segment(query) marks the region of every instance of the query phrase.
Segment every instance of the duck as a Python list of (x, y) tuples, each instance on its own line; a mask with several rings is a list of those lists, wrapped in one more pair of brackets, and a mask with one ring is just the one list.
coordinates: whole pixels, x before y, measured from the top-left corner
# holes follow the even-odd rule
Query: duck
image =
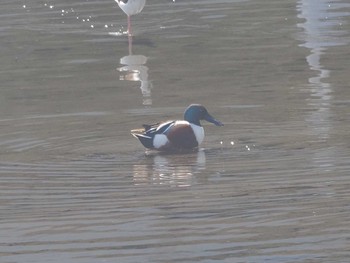
[(200, 121), (205, 120), (217, 126), (224, 126), (224, 124), (210, 115), (205, 107), (199, 104), (191, 104), (186, 109), (184, 113), (184, 120), (173, 120), (152, 124), (143, 124), (143, 128), (131, 130), (131, 135), (138, 139), (145, 148), (153, 150), (164, 151), (188, 151), (197, 149), (204, 139), (204, 129), (201, 125)]
[(142, 11), (146, 3), (146, 0), (114, 0), (116, 1), (118, 5), (127, 16), (128, 18), (128, 35), (131, 35), (131, 21), (130, 17), (139, 13)]

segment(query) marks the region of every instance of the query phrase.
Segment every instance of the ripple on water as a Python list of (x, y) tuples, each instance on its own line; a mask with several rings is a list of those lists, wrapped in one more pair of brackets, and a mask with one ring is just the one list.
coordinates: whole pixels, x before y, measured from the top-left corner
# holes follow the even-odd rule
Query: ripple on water
[[(149, 78), (154, 84), (154, 107), (144, 107), (138, 101), (141, 95), (134, 83), (121, 83), (119, 73), (115, 69), (129, 50), (124, 37), (109, 37), (108, 31), (122, 32), (127, 19), (114, 2), (106, 1), (62, 1), (54, 5), (32, 1), (22, 8), (13, 0), (1, 5), (5, 14), (0, 15), (3, 59), (2, 67), (0, 157), (0, 254), (1, 262), (200, 262), (348, 262), (350, 233), (349, 156), (346, 94), (348, 77), (346, 55), (349, 50), (329, 46), (336, 43), (345, 43), (347, 17), (335, 2), (314, 16), (310, 7), (301, 17), (302, 1), (263, 1), (204, 0), (200, 1), (152, 2), (135, 20), (134, 53), (149, 58)], [(184, 101), (204, 101), (220, 112), (226, 127), (218, 130), (209, 125), (205, 127), (208, 135), (202, 149), (197, 153), (172, 155), (154, 154), (145, 155), (142, 146), (127, 133), (135, 124), (151, 118), (182, 116)], [(327, 41), (305, 43), (323, 34)], [(340, 31), (333, 27), (334, 21), (342, 23)], [(317, 27), (321, 22), (327, 27)], [(327, 21), (319, 16), (332, 18)], [(301, 31), (300, 40), (295, 39)]]
[(92, 154), (76, 160), (57, 162), (45, 162), (33, 164), (8, 162), (0, 164), (0, 184), (2, 219), (1, 236), (7, 238), (2, 243), (2, 258), (9, 261), (28, 257), (34, 260), (54, 254), (76, 261), (93, 262), (105, 259), (123, 259), (127, 262), (181, 261), (192, 262), (207, 260), (254, 260), (261, 258), (302, 262), (309, 259), (326, 257), (331, 251), (345, 249), (346, 245), (349, 214), (342, 208), (347, 206), (349, 195), (344, 184), (346, 178), (329, 178), (328, 174), (309, 175), (309, 167), (294, 167), (296, 154), (280, 156), (274, 152), (256, 150), (252, 152), (244, 151), (243, 146), (241, 151), (234, 152), (232, 148), (203, 149), (197, 153), (170, 155), (148, 155), (131, 153), (123, 155)]

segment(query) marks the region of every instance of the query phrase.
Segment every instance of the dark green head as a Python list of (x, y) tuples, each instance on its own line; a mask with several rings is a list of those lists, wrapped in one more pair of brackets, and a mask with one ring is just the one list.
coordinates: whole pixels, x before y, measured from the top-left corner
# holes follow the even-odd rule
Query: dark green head
[(224, 126), (221, 122), (217, 120), (210, 115), (205, 107), (199, 104), (191, 104), (185, 111), (184, 116), (184, 120), (185, 120), (196, 125), (201, 126), (200, 121), (201, 120), (205, 120), (214, 124), (217, 126)]

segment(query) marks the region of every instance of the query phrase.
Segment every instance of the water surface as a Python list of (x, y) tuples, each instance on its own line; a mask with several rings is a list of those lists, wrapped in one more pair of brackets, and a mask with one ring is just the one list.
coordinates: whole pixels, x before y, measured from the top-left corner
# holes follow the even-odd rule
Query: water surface
[[(349, 257), (350, 233), (349, 157), (350, 151), (348, 125), (350, 100), (348, 67), (349, 19), (350, 5), (345, 1), (238, 1), (165, 1), (149, 0), (142, 13), (132, 18), (133, 37), (126, 36), (126, 16), (113, 1), (2, 1), (0, 12), (1, 59), (0, 68), (0, 262), (305, 262), (347, 262)], [(206, 139), (198, 152), (172, 155), (147, 152), (129, 133), (130, 129), (162, 119), (182, 118), (183, 111), (189, 103), (203, 103), (216, 118), (225, 123), (224, 128), (205, 123)]]

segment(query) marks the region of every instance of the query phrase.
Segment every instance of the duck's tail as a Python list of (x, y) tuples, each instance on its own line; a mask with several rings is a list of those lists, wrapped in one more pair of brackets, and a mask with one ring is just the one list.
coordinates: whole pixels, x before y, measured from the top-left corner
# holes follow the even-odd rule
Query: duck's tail
[(145, 147), (149, 149), (153, 149), (154, 148), (153, 143), (153, 137), (149, 136), (145, 134), (145, 129), (141, 129), (143, 128), (139, 129), (135, 129), (131, 130), (131, 134), (140, 141), (143, 145)]

